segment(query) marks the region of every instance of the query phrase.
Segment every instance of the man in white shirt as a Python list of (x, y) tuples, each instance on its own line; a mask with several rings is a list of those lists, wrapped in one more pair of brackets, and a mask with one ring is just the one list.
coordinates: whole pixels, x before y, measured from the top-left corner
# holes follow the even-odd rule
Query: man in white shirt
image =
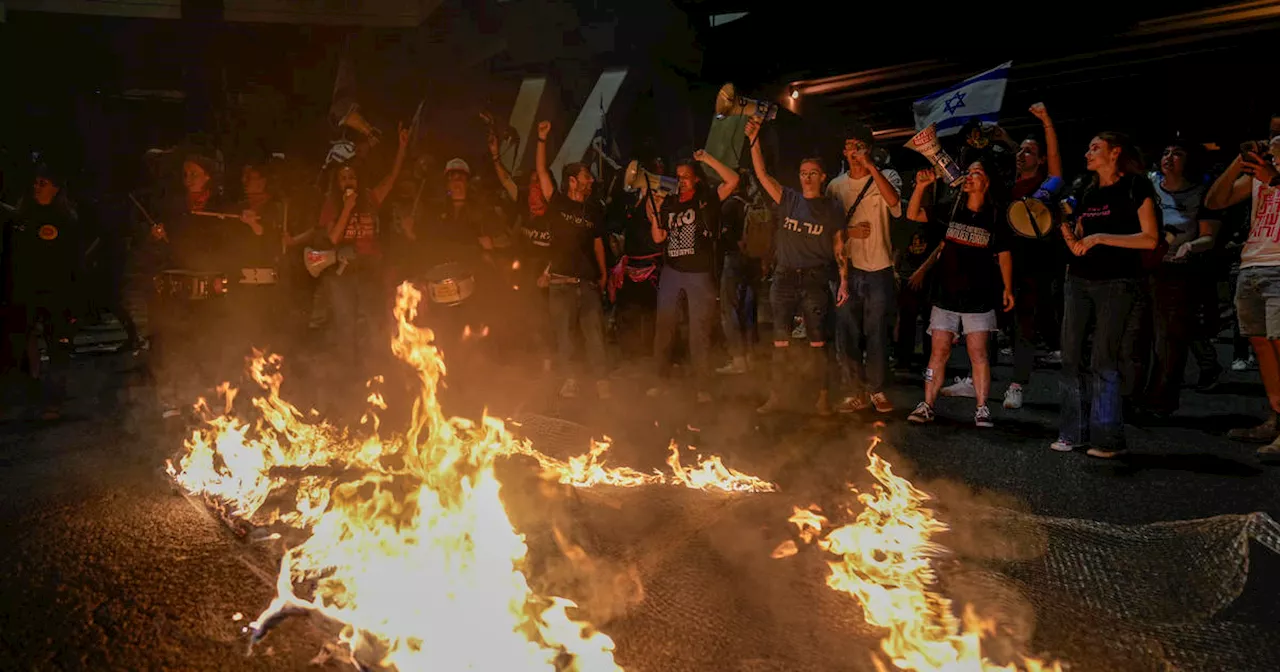
[[(890, 230), (891, 217), (901, 216), (901, 177), (891, 169), (881, 170), (872, 159), (873, 135), (867, 127), (855, 123), (844, 135), (843, 154), (848, 168), (828, 184), (827, 195), (838, 200), (844, 210), (846, 230), (845, 256), (848, 266), (846, 278), (837, 293), (837, 353), (849, 368), (852, 390), (839, 409), (843, 412), (854, 412), (872, 406), (882, 414), (895, 410), (883, 392), (887, 376), (896, 291)], [(861, 343), (865, 336), (865, 353)]]
[(1255, 151), (1242, 152), (1213, 184), (1206, 195), (1204, 203), (1207, 208), (1220, 210), (1252, 198), (1249, 236), (1241, 252), (1241, 267), (1236, 290), (1236, 310), (1241, 334), (1248, 337), (1256, 353), (1260, 371), (1272, 411), (1268, 420), (1258, 427), (1231, 431), (1232, 438), (1249, 441), (1273, 441), (1258, 451), (1262, 457), (1280, 457), (1280, 441), (1277, 437), (1277, 415), (1280, 411), (1280, 172), (1277, 168), (1277, 157), (1280, 153), (1280, 134), (1270, 140), (1270, 147), (1260, 147)]

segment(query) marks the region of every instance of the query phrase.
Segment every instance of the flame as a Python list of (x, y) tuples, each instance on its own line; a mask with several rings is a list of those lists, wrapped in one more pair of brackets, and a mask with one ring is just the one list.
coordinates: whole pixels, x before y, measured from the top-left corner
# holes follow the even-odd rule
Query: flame
[(611, 440), (605, 436), (603, 441), (593, 441), (591, 449), (587, 453), (561, 461), (539, 452), (526, 442), (519, 447), (520, 451), (538, 460), (546, 477), (562, 484), (585, 488), (598, 486), (635, 487), (644, 485), (665, 484), (679, 485), (696, 490), (722, 492), (748, 492), (761, 493), (778, 491), (775, 484), (727, 467), (719, 456), (701, 457), (693, 467), (685, 468), (680, 461), (678, 444), (672, 441), (669, 447), (671, 452), (666, 462), (672, 471), (669, 477), (658, 470), (647, 474), (628, 467), (606, 468), (604, 455), (611, 446)]
[[(376, 436), (360, 441), (327, 425), (306, 424), (304, 415), (279, 397), (281, 360), (255, 352), (248, 370), (267, 393), (252, 403), (262, 417), (252, 425), (227, 414), (211, 420), (184, 443), (185, 454), (167, 470), (181, 487), (223, 503), (237, 516), (252, 517), (272, 495), (294, 487), (293, 508), (273, 520), (308, 533), (305, 540), (283, 554), (274, 599), (250, 627), (257, 642), (282, 618), (298, 611), (316, 612), (345, 625), (338, 641), (364, 667), (401, 669), (617, 670), (612, 639), (571, 617), (572, 601), (533, 594), (522, 571), (527, 550), (504, 510), (493, 466), (498, 458), (515, 453), (519, 446), (500, 421), (486, 417), (478, 423), (444, 416), (435, 390), (446, 369), (430, 331), (413, 326), (421, 293), (406, 283), (398, 289), (394, 315), (399, 326), (391, 350), (415, 369), (421, 384), (407, 431), (384, 442)], [(353, 480), (308, 475), (291, 480), (272, 473), (280, 468), (334, 465), (364, 472)], [(366, 420), (377, 430), (377, 409), (386, 408), (379, 393), (371, 389)]]
[[(1060, 663), (1025, 658), (1005, 667), (992, 662), (981, 655), (982, 636), (991, 629), (967, 605), (958, 619), (951, 601), (934, 590), (937, 580), (932, 560), (947, 551), (931, 539), (948, 528), (924, 504), (932, 498), (893, 472), (890, 464), (874, 452), (880, 438), (874, 438), (868, 450), (868, 470), (876, 480), (871, 492), (857, 493), (857, 500), (865, 507), (851, 524), (827, 530), (828, 521), (814, 505), (806, 509), (796, 508), (789, 521), (797, 527), (801, 539), (838, 558), (828, 562), (831, 572), (826, 582), (832, 589), (852, 595), (861, 605), (866, 623), (888, 629), (880, 648), (897, 669), (914, 671), (1061, 672)], [(796, 554), (795, 541), (787, 540), (773, 551), (775, 559)], [(880, 659), (872, 659), (878, 670), (886, 669)]]

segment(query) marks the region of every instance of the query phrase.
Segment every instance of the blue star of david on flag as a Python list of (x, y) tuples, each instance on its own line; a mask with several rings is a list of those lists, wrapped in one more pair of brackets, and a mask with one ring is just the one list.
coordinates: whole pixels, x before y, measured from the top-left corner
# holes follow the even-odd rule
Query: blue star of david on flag
[(956, 91), (951, 97), (944, 102), (944, 107), (947, 114), (952, 115), (961, 108), (965, 106), (964, 99), (967, 94), (962, 91)]
[(935, 123), (938, 136), (948, 136), (956, 133), (970, 120), (993, 122), (998, 119), (1012, 62), (1007, 62), (990, 70), (976, 75), (913, 102), (913, 111), (917, 130), (921, 130)]

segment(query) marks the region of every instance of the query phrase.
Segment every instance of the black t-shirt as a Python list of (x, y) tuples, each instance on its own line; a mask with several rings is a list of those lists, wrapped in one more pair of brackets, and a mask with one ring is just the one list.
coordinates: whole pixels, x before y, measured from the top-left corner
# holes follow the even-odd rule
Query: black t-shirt
[[(1093, 186), (1086, 189), (1079, 201), (1079, 220), (1082, 230), (1082, 237), (1098, 233), (1124, 235), (1139, 233), (1141, 228), (1137, 213), (1142, 203), (1149, 198), (1158, 203), (1154, 188), (1146, 177), (1141, 175), (1124, 175), (1114, 184), (1104, 187)], [(1139, 277), (1143, 272), (1142, 254), (1139, 250), (1097, 245), (1080, 257), (1072, 256), (1069, 263), (1069, 274), (1083, 279), (1102, 280)]]
[(57, 199), (47, 207), (25, 199), (19, 206), (9, 240), (13, 293), (19, 300), (40, 293), (64, 293), (71, 290), (80, 265), (83, 241), (77, 214), (74, 208), (62, 199)]
[[(244, 222), (233, 220), (223, 220), (229, 229), (228, 234), (229, 253), (232, 257), (231, 262), (239, 268), (273, 268), (281, 251), (281, 239), (284, 223), (284, 210), (281, 202), (271, 199), (262, 204), (256, 211), (259, 216), (259, 224), (263, 231), (262, 235), (256, 235), (251, 227)], [(240, 211), (252, 209), (247, 203), (240, 203)]]
[[(655, 255), (663, 255), (663, 246), (653, 241), (651, 225), (646, 214), (647, 203), (643, 199), (638, 205), (628, 206), (623, 214), (623, 253), (631, 258), (648, 257)], [(660, 263), (660, 258), (652, 258), (646, 263)]]
[(664, 266), (685, 273), (711, 272), (713, 263), (713, 236), (719, 227), (719, 201), (698, 189), (688, 201), (682, 202), (674, 195), (665, 200), (658, 219), (659, 226), (668, 233), (664, 246)]
[[(186, 204), (185, 196), (179, 196), (177, 202), (171, 201), (162, 219), (168, 240), (166, 269), (181, 269), (194, 271), (227, 273), (234, 277), (238, 276), (239, 272), (229, 251), (232, 232), (239, 233), (239, 229), (248, 229), (247, 225), (239, 221), (192, 213)], [(230, 208), (226, 207), (215, 197), (211, 197), (202, 208), (203, 212), (229, 212)]]
[(573, 201), (562, 193), (556, 192), (549, 201), (549, 209), (547, 215), (548, 228), (551, 235), (551, 259), (550, 270), (552, 274), (578, 278), (583, 280), (598, 281), (601, 273), (596, 259), (595, 242), (603, 237), (600, 217), (585, 204)]
[(416, 231), (417, 237), (422, 240), (424, 250), (430, 263), (460, 262), (466, 264), (476, 264), (483, 253), (479, 238), (488, 234), (489, 223), (488, 219), (497, 217), (493, 210), (474, 198), (469, 197), (459, 205), (448, 199), (435, 203), (430, 207), (425, 230)]
[(956, 313), (985, 313), (997, 308), (1002, 286), (998, 262), (996, 255), (1009, 250), (1009, 239), (1012, 235), (1004, 220), (1004, 214), (988, 204), (982, 211), (974, 212), (961, 203), (956, 208), (949, 205), (935, 207), (930, 219), (935, 231), (940, 234), (945, 244), (938, 261), (936, 306)]

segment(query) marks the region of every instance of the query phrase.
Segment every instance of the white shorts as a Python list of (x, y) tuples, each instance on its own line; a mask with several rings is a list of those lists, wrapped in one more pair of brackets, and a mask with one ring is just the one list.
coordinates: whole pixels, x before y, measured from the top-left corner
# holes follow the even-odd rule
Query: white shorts
[(959, 313), (934, 306), (931, 311), (928, 333), (932, 334), (935, 331), (943, 331), (959, 335), (973, 333), (997, 331), (997, 318), (994, 310), (983, 313)]

